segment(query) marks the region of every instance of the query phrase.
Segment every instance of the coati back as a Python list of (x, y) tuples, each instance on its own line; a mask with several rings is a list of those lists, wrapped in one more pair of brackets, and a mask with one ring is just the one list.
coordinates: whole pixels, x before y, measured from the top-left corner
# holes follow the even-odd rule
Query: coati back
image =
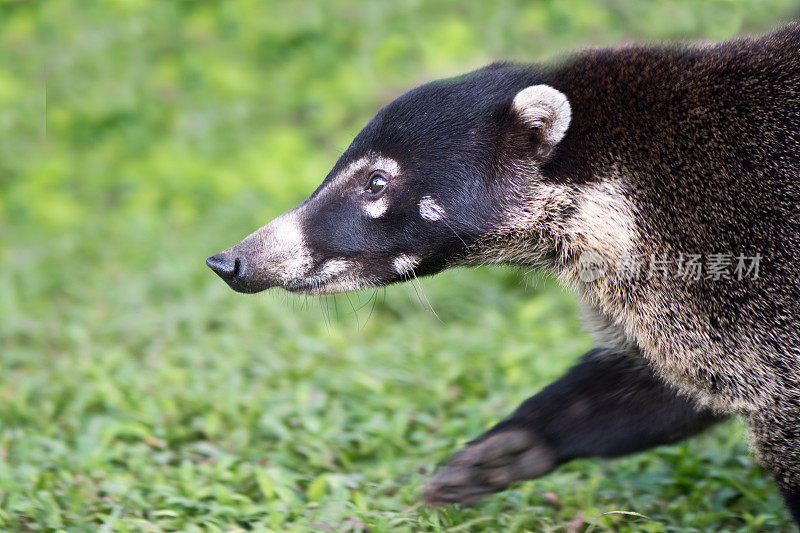
[(800, 300), (799, 288), (800, 225), (800, 26), (792, 24), (771, 34), (717, 44), (663, 47), (633, 46), (585, 51), (558, 65), (544, 67), (499, 63), (457, 78), (425, 84), (386, 105), (358, 135), (310, 199), (206, 262), (235, 290), (253, 293), (276, 285), (291, 291), (319, 294), (383, 285), (441, 271), (449, 266), (508, 263), (552, 269), (578, 293), (599, 345), (565, 376), (521, 405), (512, 415), (458, 453), (429, 485), (427, 499), (433, 503), (472, 503), (519, 480), (538, 476), (575, 457), (618, 455), (685, 438), (732, 413), (747, 416), (756, 452), (779, 484), (796, 519), (800, 521)]

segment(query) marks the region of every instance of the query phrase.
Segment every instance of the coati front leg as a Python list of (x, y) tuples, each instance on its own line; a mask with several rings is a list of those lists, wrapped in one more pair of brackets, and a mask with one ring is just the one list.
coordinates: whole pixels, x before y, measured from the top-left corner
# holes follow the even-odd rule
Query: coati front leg
[(700, 409), (658, 378), (636, 355), (602, 348), (595, 348), (561, 378), (521, 404), (512, 415), (469, 444), (440, 469), (427, 488), (426, 499), (431, 504), (459, 503), (465, 505), (475, 504), (488, 494), (502, 490), (517, 481), (539, 477), (570, 460), (581, 457), (613, 457), (679, 441), (703, 430), (723, 418), (709, 410)]

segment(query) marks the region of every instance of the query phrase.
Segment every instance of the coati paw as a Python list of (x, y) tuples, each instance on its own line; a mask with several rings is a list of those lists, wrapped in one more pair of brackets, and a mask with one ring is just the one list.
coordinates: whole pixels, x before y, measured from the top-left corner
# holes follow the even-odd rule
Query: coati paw
[(549, 472), (557, 465), (556, 454), (543, 440), (527, 430), (516, 428), (494, 433), (469, 444), (440, 469), (426, 488), (425, 499), (429, 505), (458, 504), (466, 506), (475, 505), (486, 496), (504, 489), (517, 481), (539, 477)]

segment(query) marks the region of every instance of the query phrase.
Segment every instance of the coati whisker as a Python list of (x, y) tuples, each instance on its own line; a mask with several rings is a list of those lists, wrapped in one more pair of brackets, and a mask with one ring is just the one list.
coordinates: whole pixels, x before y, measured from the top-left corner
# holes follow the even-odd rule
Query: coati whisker
[[(415, 268), (410, 268), (411, 275), (412, 275), (416, 285), (419, 289), (418, 298), (420, 293), (424, 299), (425, 303), (432, 314), (441, 322), (442, 320), (436, 312), (426, 294), (423, 288), (421, 283), (418, 278), (414, 269)], [(425, 307), (424, 303), (422, 307)]]
[(467, 244), (461, 236), (452, 227), (445, 218), (440, 218), (439, 221), (443, 222), (450, 230), (459, 240), (465, 248), (467, 248)]

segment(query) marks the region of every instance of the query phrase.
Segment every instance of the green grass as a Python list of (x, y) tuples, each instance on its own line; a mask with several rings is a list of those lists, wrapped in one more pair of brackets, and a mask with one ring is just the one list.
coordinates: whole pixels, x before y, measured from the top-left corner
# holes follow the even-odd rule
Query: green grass
[(775, 487), (747, 452), (742, 423), (733, 421), (689, 442), (614, 461), (577, 461), (542, 479), (524, 483), (472, 509), (429, 510), (420, 504), (421, 490), (436, 466), (570, 366), (592, 343), (581, 327), (574, 298), (546, 277), (505, 269), (452, 271), (421, 283), (436, 317), (412, 285), (330, 299), (304, 299), (277, 293), (246, 296), (229, 291), (203, 264), (205, 257), (230, 245), (312, 191), (357, 130), (381, 104), (422, 80), (457, 73), (498, 57), (541, 60), (575, 47), (633, 39), (718, 38), (768, 28), (800, 7), (787, 0), (702, 3), (550, 2), (433, 2), (421, 4), (335, 2), (130, 2), (5, 2), (0, 5), (0, 401), (0, 529), (11, 531), (479, 531), (563, 531), (580, 514), (588, 531), (786, 531), (791, 524)]

